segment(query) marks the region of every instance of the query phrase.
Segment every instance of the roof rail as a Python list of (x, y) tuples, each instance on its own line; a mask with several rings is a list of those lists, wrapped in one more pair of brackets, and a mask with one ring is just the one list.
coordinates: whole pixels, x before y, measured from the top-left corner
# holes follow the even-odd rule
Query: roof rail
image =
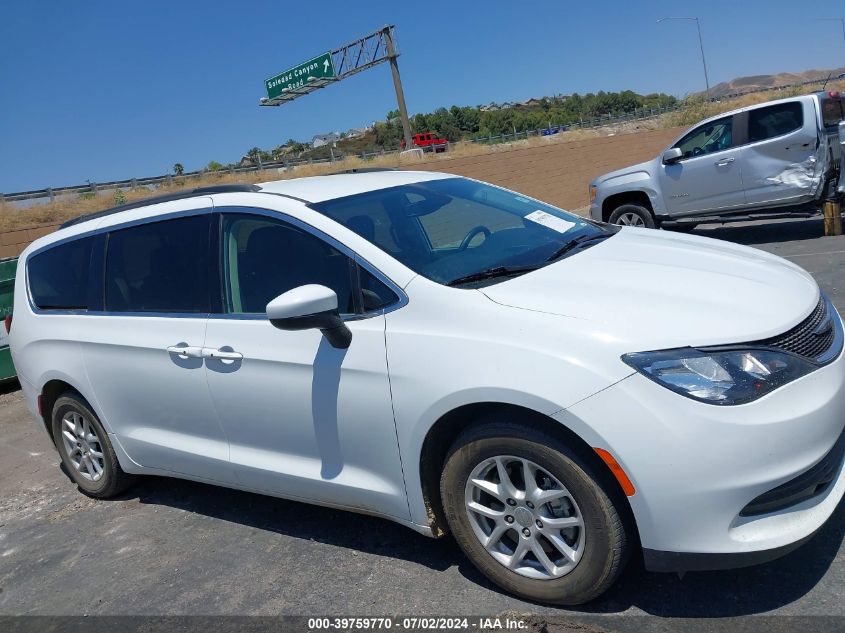
[(92, 213), (79, 216), (62, 223), (60, 228), (70, 227), (80, 223), (133, 209), (161, 203), (218, 193), (241, 192), (256, 192), (262, 190), (259, 185), (244, 183), (237, 183), (202, 187), (158, 196), (154, 196)]
[(397, 168), (379, 167), (363, 167), (359, 168), (353, 168), (336, 172), (333, 172), (327, 175), (353, 174), (358, 173), (384, 172), (385, 171), (397, 171)]

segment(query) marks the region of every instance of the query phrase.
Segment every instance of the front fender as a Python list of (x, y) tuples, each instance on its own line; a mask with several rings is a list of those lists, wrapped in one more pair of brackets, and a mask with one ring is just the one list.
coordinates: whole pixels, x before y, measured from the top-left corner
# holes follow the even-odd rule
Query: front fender
[(621, 194), (642, 193), (648, 197), (655, 215), (665, 215), (665, 206), (658, 180), (660, 165), (657, 159), (622, 170), (606, 174), (596, 179), (596, 198), (593, 204), (600, 211), (604, 206), (605, 201), (613, 196)]

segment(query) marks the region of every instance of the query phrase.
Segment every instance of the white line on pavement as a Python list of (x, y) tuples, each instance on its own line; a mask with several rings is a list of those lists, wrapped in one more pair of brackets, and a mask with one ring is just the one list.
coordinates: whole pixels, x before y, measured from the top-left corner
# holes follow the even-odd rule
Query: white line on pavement
[(788, 259), (797, 257), (814, 256), (823, 255), (838, 254), (845, 253), (845, 250), (841, 250), (837, 251), (831, 251), (819, 253), (810, 253), (790, 255), (781, 255)]

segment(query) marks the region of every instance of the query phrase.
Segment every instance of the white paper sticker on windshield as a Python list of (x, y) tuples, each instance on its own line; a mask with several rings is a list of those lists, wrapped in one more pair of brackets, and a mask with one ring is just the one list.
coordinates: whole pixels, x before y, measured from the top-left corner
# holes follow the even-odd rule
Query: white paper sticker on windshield
[(565, 233), (575, 226), (575, 223), (557, 217), (541, 210), (537, 210), (524, 217), (529, 220), (547, 227), (560, 233)]

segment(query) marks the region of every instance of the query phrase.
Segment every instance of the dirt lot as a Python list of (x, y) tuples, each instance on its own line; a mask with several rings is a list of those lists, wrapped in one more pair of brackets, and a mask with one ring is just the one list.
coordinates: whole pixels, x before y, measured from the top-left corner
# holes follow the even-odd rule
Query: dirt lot
[[(488, 148), (471, 147), (467, 150), (486, 151), (482, 154), (465, 156), (460, 148), (452, 154), (426, 155), (426, 160), (419, 164), (404, 165), (405, 168), (449, 172), (482, 180), (520, 191), (566, 209), (577, 210), (588, 205), (588, 184), (595, 176), (654, 157), (681, 133), (678, 128), (566, 140), (570, 137), (549, 137)], [(55, 220), (37, 227), (0, 230), (0, 258), (16, 256), (35, 239), (58, 228)], [(110, 206), (108, 195), (103, 193), (102, 199), (87, 201), (90, 206), (61, 217), (70, 217)], [(267, 171), (252, 179), (271, 180), (279, 177), (275, 172)], [(320, 172), (303, 170), (301, 176)], [(383, 164), (393, 167), (398, 164), (394, 160)], [(60, 215), (64, 212), (59, 207), (55, 212)], [(4, 213), (15, 213), (8, 207)], [(342, 164), (333, 169), (345, 169)]]
[(484, 155), (453, 158), (443, 154), (439, 159), (425, 162), (419, 169), (433, 171), (443, 171), (482, 180), (524, 193), (562, 208), (572, 210), (581, 209), (589, 205), (588, 186), (592, 179), (604, 173), (653, 158), (681, 134), (681, 128), (673, 128), (555, 143), (531, 147), (514, 146)]
[[(591, 605), (567, 611), (527, 603), (498, 591), (468, 564), (450, 538), (431, 540), (384, 520), (177, 480), (146, 478), (118, 500), (96, 501), (81, 495), (59, 469), (57, 454), (25, 410), (20, 393), (12, 388), (0, 397), (0, 614), (283, 614), (414, 615), (535, 613), (531, 630), (563, 631), (571, 629), (547, 625), (548, 617), (608, 615), (593, 623), (607, 630), (720, 630), (726, 621), (681, 621), (674, 618), (726, 618), (760, 614), (845, 616), (845, 503), (811, 542), (781, 560), (757, 567), (729, 572), (689, 573), (685, 577), (648, 573), (634, 560), (612, 591)], [(845, 312), (845, 237), (822, 238), (819, 219), (756, 226), (702, 227), (696, 233), (752, 244), (805, 266)], [(752, 627), (755, 621), (741, 618), (735, 622)], [(771, 628), (789, 620), (777, 618)]]

